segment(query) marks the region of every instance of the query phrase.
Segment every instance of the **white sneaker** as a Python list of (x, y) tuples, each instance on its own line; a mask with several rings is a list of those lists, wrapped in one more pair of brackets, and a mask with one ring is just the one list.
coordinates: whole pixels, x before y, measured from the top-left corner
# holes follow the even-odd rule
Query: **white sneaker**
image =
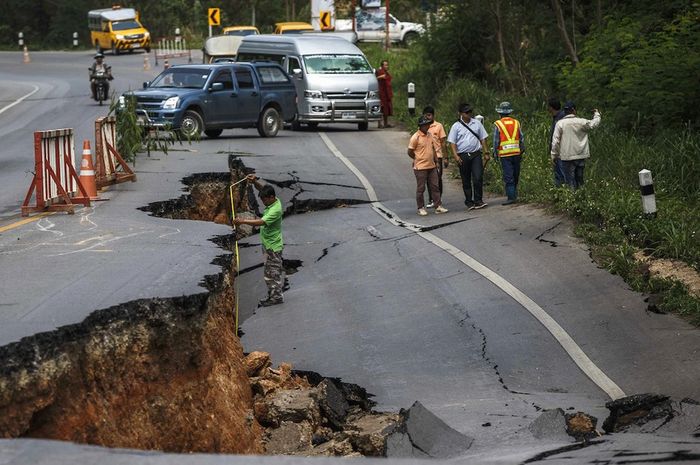
[(435, 209), (435, 213), (439, 214), (448, 212), (449, 210), (441, 206), (439, 206)]
[(418, 209), (418, 215), (423, 216), (427, 216), (428, 214), (427, 210), (425, 208), (422, 208)]
[(430, 202), (424, 207), (429, 208), (434, 208), (435, 206), (434, 202)]

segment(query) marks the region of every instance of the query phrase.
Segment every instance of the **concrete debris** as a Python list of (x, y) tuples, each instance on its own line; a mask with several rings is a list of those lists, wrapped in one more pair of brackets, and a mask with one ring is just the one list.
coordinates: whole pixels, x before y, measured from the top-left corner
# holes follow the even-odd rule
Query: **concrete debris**
[(566, 424), (566, 433), (572, 437), (579, 441), (586, 441), (600, 436), (600, 433), (596, 430), (597, 418), (582, 412), (577, 412), (573, 414), (565, 414)]
[(423, 406), (420, 402), (416, 401), (409, 410), (400, 410), (401, 421), (398, 428), (387, 438), (387, 457), (413, 457), (450, 458), (465, 454), (473, 442), (473, 438), (467, 436), (453, 429)]
[(324, 416), (334, 428), (341, 429), (344, 420), (350, 408), (350, 406), (336, 386), (330, 381), (325, 379), (316, 387), (316, 399)]
[(269, 368), (271, 364), (270, 354), (266, 352), (255, 351), (245, 356), (244, 362), (246, 366), (246, 370), (249, 377), (258, 377), (264, 375), (263, 370)]
[(283, 421), (279, 426), (268, 430), (267, 437), (264, 443), (266, 453), (270, 455), (285, 455), (294, 454), (312, 447), (311, 440), (313, 433), (313, 428), (310, 423), (305, 421), (299, 422)]
[(538, 439), (545, 439), (555, 441), (570, 442), (571, 438), (567, 433), (567, 425), (565, 413), (560, 407), (555, 409), (546, 410), (533, 421), (528, 427), (533, 436)]
[(256, 402), (255, 409), (256, 419), (263, 425), (269, 425), (278, 428), (284, 422), (292, 422), (297, 423), (304, 422), (308, 422), (314, 427), (319, 426), (321, 417), (320, 408), (311, 390), (277, 390), (270, 394), (261, 402)]
[(638, 394), (609, 402), (605, 405), (610, 411), (610, 415), (603, 424), (603, 428), (607, 433), (618, 432), (645, 433), (675, 433), (696, 434), (700, 429), (700, 405), (697, 401), (690, 399), (684, 399), (676, 402), (667, 396), (655, 394)]
[(398, 414), (388, 413), (377, 413), (367, 414), (350, 414), (345, 431), (355, 449), (365, 456), (387, 456), (387, 442), (388, 438), (398, 427), (400, 419)]
[(565, 414), (561, 407), (556, 409), (546, 410), (531, 423), (528, 428), (531, 433), (535, 438), (566, 442), (570, 442), (572, 437), (578, 441), (587, 441), (601, 435), (596, 429), (597, 418), (582, 412), (578, 412), (571, 414)]

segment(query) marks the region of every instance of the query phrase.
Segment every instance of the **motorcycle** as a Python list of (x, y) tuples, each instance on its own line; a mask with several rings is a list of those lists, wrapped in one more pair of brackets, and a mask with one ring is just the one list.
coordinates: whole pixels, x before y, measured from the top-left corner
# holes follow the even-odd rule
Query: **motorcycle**
[(108, 100), (109, 90), (109, 83), (108, 81), (112, 79), (111, 75), (110, 75), (103, 70), (98, 70), (93, 73), (91, 77), (94, 83), (95, 88), (94, 99), (99, 102), (99, 105), (102, 105), (103, 101)]

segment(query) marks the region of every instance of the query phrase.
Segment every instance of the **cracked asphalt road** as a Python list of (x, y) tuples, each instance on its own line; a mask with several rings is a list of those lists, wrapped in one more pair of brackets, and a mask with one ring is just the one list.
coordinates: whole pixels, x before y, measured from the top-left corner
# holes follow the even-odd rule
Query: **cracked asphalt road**
[[(139, 158), (136, 169), (140, 181), (117, 186), (104, 195), (111, 200), (75, 216), (55, 215), (0, 235), (2, 298), (0, 344), (84, 318), (93, 310), (134, 298), (201, 292), (201, 278), (218, 270), (210, 261), (223, 251), (208, 239), (231, 229), (209, 223), (152, 218), (136, 208), (181, 195), (180, 179), (192, 173), (227, 171), (227, 153), (234, 151), (263, 178), (275, 181), (287, 208), (292, 199), (312, 205), (346, 198), (359, 204), (284, 218), (285, 258), (304, 262), (290, 278), (284, 305), (256, 310), (255, 304), (264, 294), (258, 237), (249, 237), (241, 249), (241, 267), (250, 270), (241, 276), (243, 341), (247, 351), (261, 349), (272, 353), (275, 362), (290, 361), (297, 367), (361, 385), (376, 396), (380, 410), (406, 408), (417, 399), (456, 430), (475, 438), (473, 451), (485, 458), (497, 446), (506, 444), (503, 454), (533, 446), (524, 428), (543, 409), (558, 407), (585, 411), (603, 420), (606, 395), (585, 376), (546, 331), (524, 308), (480, 275), (409, 229), (388, 222), (372, 208), (361, 183), (328, 149), (316, 132), (283, 132), (274, 139), (261, 139), (252, 131), (237, 130), (166, 155)], [(700, 397), (700, 341), (698, 332), (669, 315), (647, 314), (642, 296), (628, 290), (621, 280), (596, 267), (566, 222), (524, 205), (506, 209), (495, 202), (484, 210), (465, 213), (457, 181), (446, 182), (445, 204), (451, 213), (420, 218), (415, 215), (414, 180), (404, 149), (409, 135), (400, 131), (377, 131), (359, 132), (321, 127), (340, 151), (369, 179), (383, 205), (408, 223), (417, 223), (484, 264), (528, 295), (564, 327), (591, 359), (627, 393), (658, 392), (676, 397)], [(4, 226), (27, 188), (21, 155), (31, 158), (31, 130), (78, 123), (80, 134), (89, 134), (90, 119), (97, 111), (85, 102), (67, 99), (50, 102), (48, 113), (38, 101), (2, 114), (11, 118), (0, 154), (0, 179), (7, 188), (1, 198)], [(66, 95), (87, 93), (83, 75), (74, 78), (63, 62), (90, 58), (65, 53), (54, 59), (47, 53), (43, 60), (55, 59), (58, 70), (41, 63), (32, 72), (60, 76), (55, 87)], [(123, 56), (115, 67), (135, 85), (143, 79), (138, 56)], [(27, 68), (3, 64), (0, 81), (17, 79)], [(44, 93), (50, 93), (47, 77), (38, 78)], [(3, 444), (11, 454), (26, 447)], [(0, 53), (0, 64), (16, 56)]]

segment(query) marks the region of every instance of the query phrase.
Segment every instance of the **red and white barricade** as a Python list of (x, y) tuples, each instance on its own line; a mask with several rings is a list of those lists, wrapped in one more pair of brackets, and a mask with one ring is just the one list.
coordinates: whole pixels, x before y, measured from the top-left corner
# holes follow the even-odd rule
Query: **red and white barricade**
[[(34, 136), (35, 166), (34, 177), (21, 209), (23, 216), (28, 216), (29, 212), (44, 211), (66, 211), (72, 214), (77, 203), (90, 207), (90, 199), (79, 179), (74, 166), (74, 155), (75, 151), (73, 129), (59, 129), (44, 131), (35, 131)], [(33, 207), (29, 205), (33, 194), (35, 194), (36, 203)]]
[(108, 185), (129, 181), (136, 182), (136, 176), (133, 171), (127, 164), (117, 150), (116, 145), (116, 118), (112, 116), (98, 118), (95, 122), (95, 150), (96, 184), (98, 189)]

